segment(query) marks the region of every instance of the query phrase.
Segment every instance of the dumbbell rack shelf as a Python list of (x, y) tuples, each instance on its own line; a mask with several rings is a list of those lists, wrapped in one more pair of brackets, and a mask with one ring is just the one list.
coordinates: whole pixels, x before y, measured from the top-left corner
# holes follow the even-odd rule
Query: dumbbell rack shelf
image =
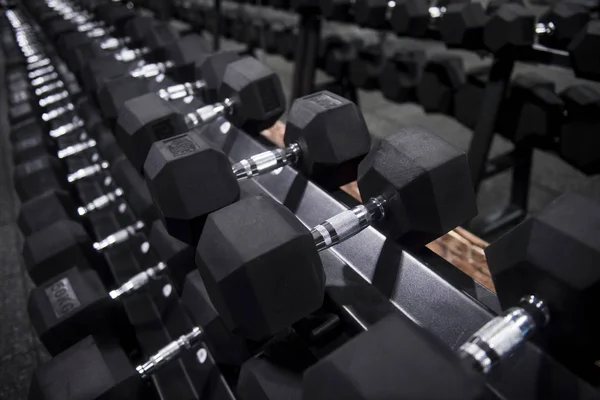
[[(141, 347), (140, 361), (165, 345), (191, 329), (193, 325), (187, 317), (167, 276), (163, 276), (150, 283), (147, 291), (122, 300), (123, 307), (135, 331), (136, 338)], [(229, 398), (234, 398), (210, 354), (199, 350), (181, 358), (178, 362), (171, 363), (156, 373), (152, 379), (162, 399), (183, 399), (202, 398), (201, 393), (206, 392), (206, 386), (219, 393), (230, 394)], [(107, 263), (118, 285), (122, 284), (132, 276), (142, 271), (143, 267), (156, 264), (160, 259), (151, 251), (146, 252), (141, 250), (148, 238), (141, 232), (126, 243), (104, 252)], [(137, 220), (128, 207), (122, 214), (114, 213), (98, 213), (89, 215), (90, 224), (97, 238), (104, 237)], [(89, 202), (103, 193), (99, 181), (76, 183), (79, 196), (83, 202)], [(73, 171), (85, 166), (86, 162), (81, 158), (75, 158), (68, 161), (69, 170)]]
[[(399, 311), (441, 338), (454, 349), (500, 310), (497, 298), (493, 293), (426, 248), (404, 249), (389, 240), (374, 228), (369, 227), (353, 238), (320, 253), (326, 276), (326, 295), (337, 307), (347, 320), (353, 320), (361, 329), (366, 329), (392, 310)], [(577, 386), (581, 395), (595, 393), (595, 389), (568, 371), (531, 343), (526, 343), (525, 348), (514, 357), (510, 368), (500, 368), (489, 377), (490, 385), (499, 398), (536, 398), (541, 386), (549, 383), (539, 381), (538, 371), (552, 371), (561, 376), (561, 384)], [(254, 179), (259, 189), (290, 208), (305, 225), (311, 227), (347, 208), (313, 183), (307, 181), (292, 168), (285, 167), (280, 170)], [(224, 119), (218, 119), (213, 123), (200, 128), (204, 138), (210, 140), (233, 160), (244, 159), (267, 149), (264, 145), (233, 127)]]

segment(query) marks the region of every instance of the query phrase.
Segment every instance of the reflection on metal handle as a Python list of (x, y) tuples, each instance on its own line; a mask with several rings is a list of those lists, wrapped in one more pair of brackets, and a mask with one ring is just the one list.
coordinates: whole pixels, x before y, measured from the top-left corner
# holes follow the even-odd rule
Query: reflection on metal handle
[(385, 199), (380, 196), (369, 199), (369, 200), (363, 204), (342, 212), (328, 219), (322, 223), (314, 227), (311, 231), (317, 250), (321, 251), (338, 244), (360, 232), (375, 221), (381, 219), (385, 216)]
[(159, 262), (158, 264), (143, 271), (135, 275), (118, 288), (109, 292), (109, 296), (113, 299), (130, 295), (147, 285), (150, 281), (158, 276), (168, 267), (164, 262)]
[(48, 96), (39, 100), (39, 103), (40, 107), (46, 107), (50, 105), (54, 104), (69, 97), (69, 92), (66, 90), (64, 90), (59, 93), (51, 95)]
[(219, 102), (209, 105), (204, 106), (185, 116), (185, 120), (188, 128), (192, 128), (202, 123), (210, 121), (214, 119), (218, 116), (226, 113), (232, 109), (234, 105), (234, 101), (228, 98), (223, 101), (224, 102)]
[(46, 93), (55, 89), (64, 87), (64, 83), (62, 80), (58, 80), (53, 83), (37, 88), (35, 91), (36, 96), (40, 96)]
[(172, 360), (178, 357), (183, 351), (191, 349), (197, 346), (200, 342), (203, 333), (201, 328), (195, 326), (192, 331), (180, 337), (161, 349), (149, 358), (148, 361), (143, 364), (136, 367), (136, 370), (143, 379), (148, 377)]
[(261, 175), (295, 162), (299, 159), (301, 149), (297, 143), (293, 143), (289, 146), (282, 149), (277, 149), (261, 153), (240, 161), (232, 166), (233, 173), (239, 180), (246, 179)]
[(49, 135), (53, 138), (58, 138), (74, 131), (79, 128), (84, 127), (84, 121), (76, 115), (72, 120), (72, 121), (66, 124), (60, 126), (54, 129), (50, 130)]
[[(524, 309), (519, 307), (515, 307), (507, 310), (502, 314), (492, 319), (472, 335), (459, 349), (459, 354), (470, 361), (476, 369), (484, 373), (489, 373), (497, 363), (513, 354), (516, 349), (536, 332), (542, 326), (537, 326), (534, 317)], [(533, 295), (521, 300), (535, 306), (544, 317), (542, 325), (548, 324), (549, 314), (546, 304)]]
[(46, 75), (42, 76), (36, 78), (31, 81), (31, 85), (32, 87), (36, 87), (44, 84), (58, 78), (58, 74), (57, 72), (53, 72)]
[(122, 243), (126, 241), (131, 237), (144, 228), (145, 224), (141, 221), (139, 221), (122, 229), (113, 233), (105, 238), (93, 244), (94, 249), (98, 251), (108, 248), (114, 245)]
[(87, 204), (83, 206), (78, 207), (78, 213), (81, 217), (91, 212), (102, 209), (113, 203), (124, 194), (123, 190), (121, 188), (117, 188), (112, 192), (107, 193), (98, 197)]
[(68, 104), (54, 109), (50, 111), (46, 112), (42, 114), (42, 120), (46, 122), (50, 121), (59, 117), (69, 112), (74, 110), (75, 106), (71, 103)]
[(94, 175), (101, 171), (106, 169), (109, 167), (109, 163), (105, 161), (97, 164), (93, 164), (87, 167), (82, 168), (66, 176), (69, 183), (72, 183), (77, 181)]
[(60, 160), (80, 153), (91, 148), (95, 147), (97, 143), (94, 139), (90, 139), (86, 141), (69, 146), (58, 151), (57, 156)]

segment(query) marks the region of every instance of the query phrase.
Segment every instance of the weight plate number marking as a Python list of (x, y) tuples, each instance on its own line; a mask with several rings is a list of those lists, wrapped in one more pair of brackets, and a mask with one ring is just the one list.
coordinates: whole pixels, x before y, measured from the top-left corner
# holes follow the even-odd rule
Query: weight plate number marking
[(82, 306), (74, 291), (67, 277), (62, 279), (56, 282), (45, 289), (46, 294), (52, 307), (56, 317), (59, 318)]

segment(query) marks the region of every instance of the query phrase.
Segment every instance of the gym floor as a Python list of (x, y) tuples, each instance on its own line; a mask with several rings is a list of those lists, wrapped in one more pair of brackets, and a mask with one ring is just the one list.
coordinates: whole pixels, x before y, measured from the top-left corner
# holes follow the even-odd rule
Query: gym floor
[[(13, 167), (8, 136), (9, 128), (6, 109), (7, 104), (5, 91), (0, 90), (0, 400), (26, 399), (30, 377), (36, 365), (48, 358), (31, 327), (26, 310), (27, 296), (32, 284), (22, 266), (21, 255), (22, 238), (16, 223), (19, 207), (19, 201), (13, 189), (12, 178)], [(472, 135), (470, 131), (451, 118), (437, 114), (425, 114), (420, 106), (413, 104), (396, 104), (388, 102), (377, 92), (360, 92), (359, 101), (369, 127), (374, 136), (382, 137), (393, 132), (403, 126), (417, 124), (425, 127), (462, 149), (467, 149)], [(565, 191), (576, 191), (600, 200), (600, 177), (588, 178), (554, 156), (540, 151), (535, 151), (530, 198), (530, 212), (536, 212)], [(507, 204), (510, 184), (510, 173), (506, 172), (484, 183), (479, 194), (480, 215), (486, 215), (500, 210)], [(268, 56), (259, 52), (258, 57), (273, 68), (280, 76), (289, 97), (292, 79), (293, 65), (278, 56)], [(491, 155), (499, 154), (511, 148), (511, 144), (500, 138), (495, 138)], [(5, 77), (4, 56), (0, 51), (0, 88), (5, 88)], [(545, 72), (548, 76), (565, 76), (566, 72), (546, 67)], [(234, 43), (225, 41), (223, 45), (225, 49), (240, 48)], [(324, 80), (325, 76), (319, 76), (318, 80)], [(520, 71), (528, 68), (521, 66)]]

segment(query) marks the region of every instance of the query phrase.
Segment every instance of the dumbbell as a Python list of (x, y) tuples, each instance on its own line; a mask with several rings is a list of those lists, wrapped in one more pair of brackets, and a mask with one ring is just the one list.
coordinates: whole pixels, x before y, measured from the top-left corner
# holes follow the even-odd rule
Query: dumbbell
[(194, 249), (168, 235), (160, 221), (155, 221), (149, 233), (148, 242), (151, 249), (157, 250), (160, 262), (136, 274), (113, 290), (107, 291), (99, 275), (85, 259), (75, 265), (71, 264), (65, 266), (48, 280), (40, 284), (29, 293), (28, 312), (33, 326), (43, 344), (53, 356), (58, 354), (90, 334), (118, 338), (129, 325), (127, 320), (121, 307), (121, 301), (143, 290), (151, 282), (168, 273), (174, 279), (170, 281), (178, 291), (182, 291), (186, 276), (194, 267)]
[[(445, 19), (446, 8), (450, 2), (445, 0), (441, 1), (433, 0), (434, 1), (424, 0), (396, 0), (395, 4), (390, 13), (390, 24), (392, 29), (397, 35), (402, 36), (422, 37), (427, 35), (430, 31), (436, 31), (439, 25), (439, 21)], [(442, 36), (446, 31), (441, 31)]]
[(510, 85), (510, 90), (506, 100), (502, 107), (501, 114), (507, 116), (499, 123), (498, 130), (501, 134), (514, 143), (523, 143), (548, 148), (552, 146), (558, 136), (564, 116), (564, 106), (555, 89), (555, 83), (551, 80), (536, 72), (524, 72), (516, 75)]
[[(67, 192), (60, 187), (50, 187), (40, 194), (22, 203), (18, 219), (18, 225), (25, 236), (44, 228), (61, 219), (67, 218), (75, 220), (87, 216), (96, 211), (102, 210), (114, 204), (118, 204), (120, 213), (125, 211), (123, 200), (130, 206), (136, 216), (145, 221), (151, 221), (157, 218), (156, 210), (153, 205), (149, 194), (137, 171), (133, 167), (122, 155), (111, 160), (110, 179), (105, 180), (104, 186), (111, 190), (84, 204), (77, 207)], [(112, 187), (116, 183), (119, 187)]]
[(383, 94), (387, 99), (398, 102), (412, 101), (416, 99), (417, 91), (423, 72), (424, 67), (427, 61), (436, 55), (445, 51), (442, 45), (438, 42), (415, 41), (411, 39), (400, 38), (399, 44), (387, 59), (379, 76), (379, 86)]
[(297, 23), (290, 15), (284, 14), (285, 15), (280, 15), (267, 26), (264, 32), (264, 50), (271, 54), (277, 53), (287, 58), (294, 51), (294, 47), (290, 48), (296, 37), (293, 32)]
[(354, 4), (354, 15), (356, 23), (362, 26), (375, 29), (384, 29), (389, 27), (389, 18), (393, 8), (390, 1), (386, 0), (356, 0)]
[(184, 98), (190, 96), (194, 97), (200, 95), (208, 102), (217, 101), (217, 92), (228, 64), (240, 59), (236, 52), (222, 51), (221, 52), (200, 54), (196, 55), (197, 60), (193, 64), (192, 80), (178, 84), (172, 83), (165, 85), (162, 81), (137, 79), (131, 76), (127, 76), (109, 81), (102, 85), (97, 94), (97, 99), (104, 116), (110, 121), (116, 120), (119, 112), (126, 101), (149, 92), (156, 92), (165, 102)]
[[(570, 31), (566, 30), (560, 31), (558, 25), (550, 24), (550, 22), (536, 24), (536, 18), (532, 11), (518, 4), (506, 4), (501, 6), (488, 22), (485, 27), (483, 37), (485, 46), (494, 54), (516, 52), (522, 51), (532, 46), (537, 39), (545, 35), (557, 35), (557, 42), (569, 41), (565, 37), (570, 35), (577, 28), (581, 28), (567, 47), (571, 61), (571, 65), (577, 76), (588, 79), (597, 79), (600, 75), (600, 63), (590, 50), (596, 46), (600, 37), (600, 22), (592, 21), (583, 27), (579, 25)], [(588, 12), (578, 11), (579, 16), (588, 18)]]
[[(100, 337), (88, 336), (70, 348), (36, 370), (32, 379), (28, 398), (32, 400), (49, 398), (58, 399), (73, 399), (88, 400), (103, 398), (109, 399), (126, 397), (132, 399), (152, 398), (156, 396), (148, 382), (154, 373), (191, 350), (196, 350), (205, 338), (204, 331), (197, 326), (188, 333), (179, 337), (149, 357), (145, 362), (134, 367), (122, 348), (112, 340), (104, 340)], [(202, 350), (203, 375), (208, 376), (218, 373), (209, 353)], [(92, 386), (88, 383), (91, 376), (94, 377)], [(63, 371), (70, 371), (66, 375)]]
[[(484, 376), (506, 362), (526, 340), (534, 339), (547, 353), (584, 377), (586, 372), (595, 374), (597, 369), (594, 363), (598, 356), (598, 346), (595, 341), (599, 329), (590, 316), (594, 314), (598, 281), (596, 266), (600, 256), (600, 246), (594, 234), (600, 221), (600, 205), (579, 195), (565, 194), (536, 216), (531, 218), (486, 248), (486, 255), (503, 312), (472, 334), (455, 354), (432, 335), (400, 315), (386, 318), (327, 357), (305, 372), (303, 394), (305, 399), (355, 398), (370, 399), (407, 397), (473, 399), (483, 398)], [(573, 394), (572, 388), (561, 387), (561, 383), (546, 382), (548, 393), (563, 393), (555, 398), (568, 397)], [(408, 373), (398, 380), (398, 369)], [(431, 376), (432, 367), (438, 372)]]
[(119, 114), (115, 133), (120, 146), (137, 169), (142, 170), (147, 155), (153, 142), (185, 132), (192, 128), (221, 116), (225, 117), (233, 124), (252, 134), (256, 134), (272, 126), (285, 110), (285, 101), (281, 84), (277, 75), (266, 66), (251, 57), (246, 57), (227, 65), (219, 92), (220, 102), (205, 106), (185, 115), (172, 104), (161, 99), (158, 95), (151, 93), (127, 101)]
[(108, 56), (94, 59), (94, 62), (88, 62), (81, 70), (80, 76), (83, 86), (88, 93), (96, 92), (102, 84), (115, 78), (127, 75), (137, 78), (145, 78), (155, 77), (160, 74), (168, 73), (177, 79), (190, 80), (190, 75), (193, 76), (193, 64), (197, 61), (201, 61), (203, 54), (207, 53), (206, 44), (204, 40), (198, 35), (189, 35), (175, 41), (164, 47), (164, 61), (151, 63), (146, 63), (139, 67), (131, 69), (128, 64), (117, 61), (112, 57)]
[[(241, 196), (238, 181), (262, 175), (284, 166), (294, 164), (308, 177), (328, 188), (337, 188), (356, 179), (356, 167), (370, 149), (370, 136), (362, 115), (353, 103), (329, 92), (320, 92), (297, 100), (293, 104), (288, 115), (285, 138), (286, 148), (261, 153), (231, 165), (225, 154), (213, 148), (202, 139), (200, 133), (192, 132), (154, 143), (148, 155), (144, 168), (148, 188), (170, 234), (189, 244), (195, 244), (208, 213), (234, 202)], [(212, 195), (198, 197), (199, 189)], [(176, 149), (187, 149), (183, 153)], [(188, 174), (193, 169), (196, 173)]]
[(559, 137), (559, 153), (561, 157), (580, 170), (587, 174), (597, 174), (600, 170), (600, 158), (597, 133), (599, 128), (600, 94), (597, 90), (586, 84), (578, 84), (567, 87), (559, 93), (566, 111), (566, 116), (561, 127)]
[(357, 58), (357, 51), (364, 46), (364, 38), (360, 36), (358, 31), (338, 30), (332, 30), (325, 32), (320, 42), (318, 64), (318, 66), (334, 78), (340, 80), (347, 78), (349, 66), (351, 61)]
[(74, 265), (91, 265), (99, 274), (105, 283), (112, 283), (112, 274), (108, 270), (102, 257), (104, 252), (121, 244), (125, 244), (134, 236), (147, 230), (147, 222), (139, 219), (96, 241), (92, 242), (84, 227), (80, 224), (71, 220), (60, 220), (51, 224), (46, 227), (34, 232), (25, 238), (22, 255), (29, 275), (35, 284), (39, 285)]
[(478, 55), (472, 53), (461, 51), (452, 50), (432, 55), (424, 65), (421, 77), (416, 92), (418, 101), (427, 112), (440, 112), (448, 115), (452, 115), (457, 104), (454, 101), (456, 91), (465, 85), (470, 75), (476, 75), (485, 74), (489, 72), (491, 64), (491, 59), (481, 59)]
[[(477, 212), (476, 202), (465, 155), (438, 137), (420, 128), (407, 128), (374, 144), (358, 168), (358, 186), (365, 203), (330, 218), (309, 231), (288, 209), (270, 198), (249, 197), (212, 213), (206, 218), (200, 234), (196, 252), (196, 262), (215, 308), (230, 328), (235, 328), (251, 339), (261, 339), (274, 334), (312, 312), (322, 304), (324, 292), (324, 274), (318, 252), (347, 240), (372, 224), (376, 224), (390, 239), (413, 245), (423, 245), (453, 229), (473, 217)], [(273, 268), (282, 265), (286, 268)]]
[(389, 38), (382, 43), (373, 43), (364, 45), (357, 50), (356, 58), (351, 61), (349, 65), (349, 78), (351, 83), (356, 87), (368, 90), (373, 90), (379, 87), (379, 78), (385, 65), (387, 58), (394, 54), (395, 48), (399, 45), (395, 38)]
[(321, 13), (325, 19), (330, 20), (334, 20), (338, 21), (349, 22), (355, 19), (354, 12), (354, 0), (322, 0), (319, 1)]

